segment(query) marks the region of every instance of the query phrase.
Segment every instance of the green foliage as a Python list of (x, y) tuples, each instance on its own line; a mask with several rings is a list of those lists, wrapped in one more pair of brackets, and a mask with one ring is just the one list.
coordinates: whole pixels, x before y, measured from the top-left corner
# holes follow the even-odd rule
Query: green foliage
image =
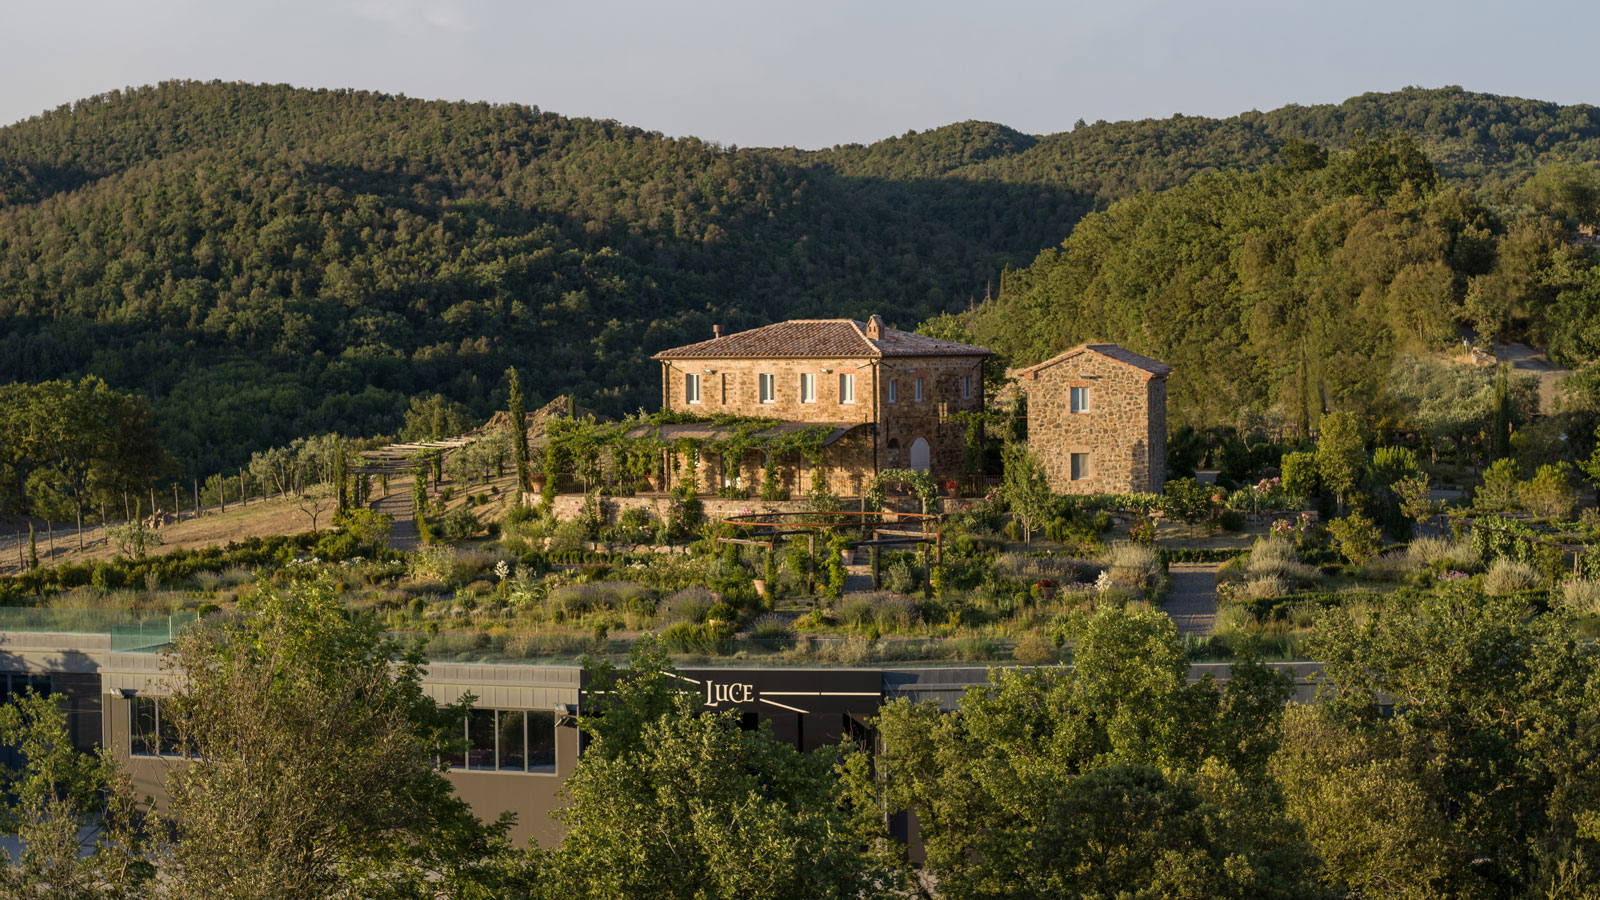
[(1212, 510), (1211, 491), (1193, 478), (1169, 480), (1163, 487), (1161, 511), (1163, 515), (1171, 519), (1184, 522), (1191, 526), (1208, 518)]
[(0, 746), (14, 748), (21, 764), (0, 769), (0, 832), (15, 836), (17, 847), (0, 852), (0, 894), (18, 900), (125, 900), (145, 896), (156, 870), (150, 859), (160, 857), (128, 777), (119, 770), (109, 750), (83, 754), (74, 749), (67, 713), (57, 698), (25, 693), (0, 706)]
[(1043, 526), (1047, 516), (1051, 513), (1054, 499), (1043, 467), (1024, 443), (1012, 442), (1005, 446), (1003, 458), (1003, 479), (1000, 493), (1007, 506), (1021, 524), (1025, 540), (1030, 544), (1033, 532)]
[(172, 461), (158, 442), (149, 404), (141, 397), (119, 393), (97, 376), (86, 376), (78, 381), (0, 384), (0, 466), (0, 512), (41, 515), (56, 519), (71, 519), (114, 499), (120, 508), (124, 492), (142, 493), (155, 479), (172, 472)]
[(1324, 662), (1320, 702), (1292, 709), (1285, 722), (1284, 747), (1272, 766), (1293, 812), (1323, 860), (1330, 881), (1367, 896), (1492, 898), (1588, 896), (1600, 886), (1593, 812), (1600, 788), (1592, 753), (1597, 735), (1596, 694), (1600, 661), (1591, 643), (1574, 641), (1558, 617), (1530, 615), (1522, 600), (1454, 591), (1391, 599), (1356, 613), (1336, 610), (1325, 616), (1313, 653)]
[(508, 384), (508, 415), (512, 439), (512, 454), (516, 469), (518, 492), (529, 489), (529, 472), (530, 455), (527, 435), (525, 403), (519, 375), (515, 367), (509, 367), (506, 373)]
[(559, 814), (568, 827), (560, 849), (548, 856), (551, 895), (628, 900), (639, 897), (732, 900), (752, 897), (869, 898), (888, 895), (894, 875), (866, 849), (882, 841), (870, 807), (856, 815), (834, 772), (855, 753), (826, 749), (803, 754), (771, 737), (770, 730), (743, 731), (736, 713), (702, 713), (696, 694), (681, 691), (664, 657), (649, 647), (635, 651), (625, 673), (603, 665), (591, 667), (589, 684), (601, 707), (600, 715), (583, 717), (591, 741), (568, 784), (571, 801)]
[(936, 703), (889, 702), (876, 723), (883, 743), (872, 777), (852, 781), (854, 791), (877, 798), (889, 813), (907, 809), (917, 816), (930, 870), (944, 897), (1213, 896), (1316, 897), (1315, 863), (1259, 776), (1277, 743), (1278, 717), (1290, 690), (1284, 678), (1256, 664), (1239, 665), (1225, 690), (1210, 678), (1190, 685), (1187, 660), (1170, 619), (1158, 612), (1110, 609), (1073, 623), (1073, 667), (994, 670), (993, 685), (969, 690), (954, 713), (942, 713)]
[(320, 897), (345, 889), (367, 896), (411, 895), (428, 885), (430, 890), (489, 889), (494, 883), (490, 858), (505, 851), (504, 825), (484, 827), (437, 770), (433, 757), (459, 740), (464, 704), (441, 709), (421, 691), (421, 655), (390, 644), (371, 617), (350, 615), (329, 585), (304, 581), (286, 589), (266, 591), (240, 602), (243, 615), (209, 620), (186, 631), (169, 654), (168, 664), (186, 675), (163, 704), (187, 763), (171, 769), (168, 787), (176, 838), (171, 855), (173, 897)]
[(1517, 490), (1519, 481), (1515, 462), (1508, 458), (1494, 460), (1484, 472), (1481, 483), (1474, 492), (1473, 497), (1474, 508), (1491, 512), (1517, 509), (1519, 499)]
[(1561, 521), (1570, 519), (1578, 499), (1571, 483), (1571, 467), (1565, 462), (1540, 466), (1532, 479), (1518, 485), (1516, 490), (1518, 498), (1522, 506), (1540, 518)]
[(1365, 449), (1366, 433), (1359, 420), (1349, 412), (1340, 410), (1326, 416), (1319, 434), (1316, 454), (1319, 479), (1342, 503), (1355, 488), (1364, 475), (1368, 463)]
[(1350, 562), (1359, 565), (1376, 555), (1382, 549), (1381, 534), (1376, 524), (1360, 512), (1353, 512), (1346, 516), (1329, 521), (1327, 527), (1341, 555)]
[(1292, 452), (1284, 455), (1281, 462), (1282, 482), (1284, 490), (1290, 495), (1308, 500), (1321, 493), (1321, 481), (1317, 464), (1317, 458), (1315, 452)]

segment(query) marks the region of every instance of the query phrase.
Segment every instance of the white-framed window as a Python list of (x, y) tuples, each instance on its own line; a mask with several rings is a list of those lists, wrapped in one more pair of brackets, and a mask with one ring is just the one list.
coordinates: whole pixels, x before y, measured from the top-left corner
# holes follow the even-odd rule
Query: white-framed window
[(700, 375), (696, 373), (685, 373), (684, 395), (686, 403), (701, 403), (701, 386)]
[(1089, 478), (1091, 474), (1089, 452), (1075, 452), (1070, 454), (1070, 478), (1075, 481)]
[(961, 400), (968, 401), (972, 399), (972, 378), (969, 374), (960, 377)]
[(465, 754), (452, 754), (446, 759), (451, 768), (475, 771), (523, 772), (556, 775), (555, 721), (553, 712), (537, 710), (471, 709), (463, 720), (463, 736), (467, 744)]
[(924, 401), (924, 381), (921, 377), (914, 379), (913, 386), (913, 400), (920, 403)]
[(839, 403), (855, 403), (855, 375), (850, 373), (841, 373), (839, 376)]
[(898, 379), (889, 379), (887, 386), (887, 403), (898, 403)]
[(764, 403), (770, 403), (775, 402), (775, 376), (770, 373), (763, 373), (758, 376), (758, 384), (759, 402)]
[(802, 373), (800, 376), (800, 400), (804, 403), (811, 403), (816, 401), (816, 375), (812, 373)]
[(1070, 388), (1070, 412), (1075, 413), (1087, 413), (1090, 409), (1090, 389), (1084, 386)]
[(133, 697), (129, 703), (130, 724), (129, 729), (129, 753), (133, 756), (150, 757), (179, 755), (177, 734), (174, 724), (166, 718), (160, 702), (156, 697)]

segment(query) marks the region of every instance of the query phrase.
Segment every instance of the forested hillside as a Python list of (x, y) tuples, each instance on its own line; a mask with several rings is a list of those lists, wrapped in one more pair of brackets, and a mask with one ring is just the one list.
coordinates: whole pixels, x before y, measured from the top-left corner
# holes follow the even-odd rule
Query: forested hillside
[(1491, 189), (1490, 203), (1509, 210), (1522, 196), (1510, 190), (1545, 161), (1600, 159), (1597, 111), (1446, 90), (1362, 96), (1337, 107), (1297, 107), (1217, 121), (1192, 117), (1090, 125), (1043, 139), (974, 121), (876, 143), (821, 151), (728, 148), (525, 107), (419, 101), (371, 93), (216, 83), (174, 83), (97, 97), (0, 130), (0, 383), (99, 374), (116, 388), (149, 394), (165, 446), (192, 471), (237, 464), (252, 450), (311, 432), (393, 432), (412, 398), (439, 392), (484, 416), (500, 403), (501, 373), (512, 363), (527, 371), (530, 405), (563, 392), (613, 414), (651, 403), (658, 389), (650, 352), (707, 335), (713, 321), (737, 328), (793, 316), (882, 314), (905, 328), (935, 313), (964, 309), (1010, 266), (1059, 243), (1083, 215), (1138, 192), (1167, 188), (1208, 172), (1277, 166), (1285, 135), (1341, 147), (1357, 130), (1410, 129), (1448, 181)]
[(1027, 364), (1081, 342), (1108, 339), (1168, 361), (1177, 369), (1170, 382), (1173, 424), (1218, 425), (1256, 416), (1303, 429), (1314, 426), (1324, 409), (1342, 408), (1406, 421), (1414, 411), (1396, 403), (1390, 370), (1405, 357), (1427, 357), (1459, 340), (1459, 326), (1470, 325), (1483, 337), (1527, 339), (1550, 348), (1558, 359), (1578, 366), (1600, 356), (1600, 273), (1592, 253), (1573, 244), (1570, 219), (1558, 217), (1549, 197), (1586, 196), (1583, 216), (1592, 217), (1600, 181), (1592, 170), (1549, 169), (1526, 191), (1539, 211), (1510, 216), (1442, 179), (1408, 136), (1358, 139), (1348, 151), (1330, 155), (1308, 144), (1287, 144), (1283, 163), (1250, 173), (1210, 173), (1163, 192), (1136, 195), (1083, 219), (1059, 249), (1045, 250), (1030, 267), (1007, 273), (997, 298), (967, 317), (977, 340)]

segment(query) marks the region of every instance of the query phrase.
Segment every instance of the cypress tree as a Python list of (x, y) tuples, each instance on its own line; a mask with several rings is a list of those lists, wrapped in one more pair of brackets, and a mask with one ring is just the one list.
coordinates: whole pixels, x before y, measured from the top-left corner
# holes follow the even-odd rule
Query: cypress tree
[(513, 444), (517, 481), (519, 493), (527, 490), (529, 483), (529, 450), (527, 438), (524, 400), (518, 373), (515, 367), (510, 367), (507, 371), (509, 382), (509, 414), (513, 431)]
[(348, 474), (347, 470), (346, 451), (343, 441), (338, 440), (334, 460), (334, 478), (336, 485), (336, 510), (341, 513), (347, 511), (349, 504), (347, 489)]
[(34, 523), (30, 522), (28, 527), (29, 533), (29, 569), (38, 569), (40, 564), (37, 552), (37, 547), (35, 529)]
[(1504, 458), (1510, 455), (1510, 439), (1511, 425), (1509, 392), (1506, 365), (1503, 363), (1498, 366), (1494, 387), (1493, 417), (1490, 453), (1490, 460)]

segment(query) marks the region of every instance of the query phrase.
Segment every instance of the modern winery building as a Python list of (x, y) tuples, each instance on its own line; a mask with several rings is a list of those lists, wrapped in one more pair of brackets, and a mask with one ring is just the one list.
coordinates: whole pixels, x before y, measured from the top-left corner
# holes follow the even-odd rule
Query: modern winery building
[[(474, 707), (461, 723), (468, 751), (448, 761), (448, 779), (481, 817), (490, 820), (509, 810), (517, 816), (512, 838), (552, 845), (560, 839), (560, 825), (550, 814), (559, 806), (563, 781), (573, 772), (580, 749), (577, 722), (584, 710), (584, 679), (580, 666), (559, 664), (432, 662), (422, 682), (427, 695), (444, 704), (472, 694)], [(162, 723), (162, 702), (168, 680), (160, 651), (180, 623), (132, 628), (81, 623), (68, 630), (37, 630), (41, 626), (0, 619), (0, 700), (25, 690), (62, 696), (75, 744), (84, 749), (107, 745), (132, 778), (137, 793), (161, 803), (170, 767), (180, 765), (171, 732)], [(769, 723), (774, 737), (807, 751), (846, 740), (871, 743), (873, 718), (883, 703), (899, 698), (931, 700), (950, 710), (969, 687), (989, 681), (987, 667), (926, 666), (869, 668), (709, 667), (678, 670), (685, 691), (698, 695), (707, 711), (736, 710), (748, 729)], [(1310, 697), (1313, 664), (1294, 664), (1301, 700)], [(1195, 666), (1195, 678), (1209, 670), (1225, 678), (1226, 666)]]

